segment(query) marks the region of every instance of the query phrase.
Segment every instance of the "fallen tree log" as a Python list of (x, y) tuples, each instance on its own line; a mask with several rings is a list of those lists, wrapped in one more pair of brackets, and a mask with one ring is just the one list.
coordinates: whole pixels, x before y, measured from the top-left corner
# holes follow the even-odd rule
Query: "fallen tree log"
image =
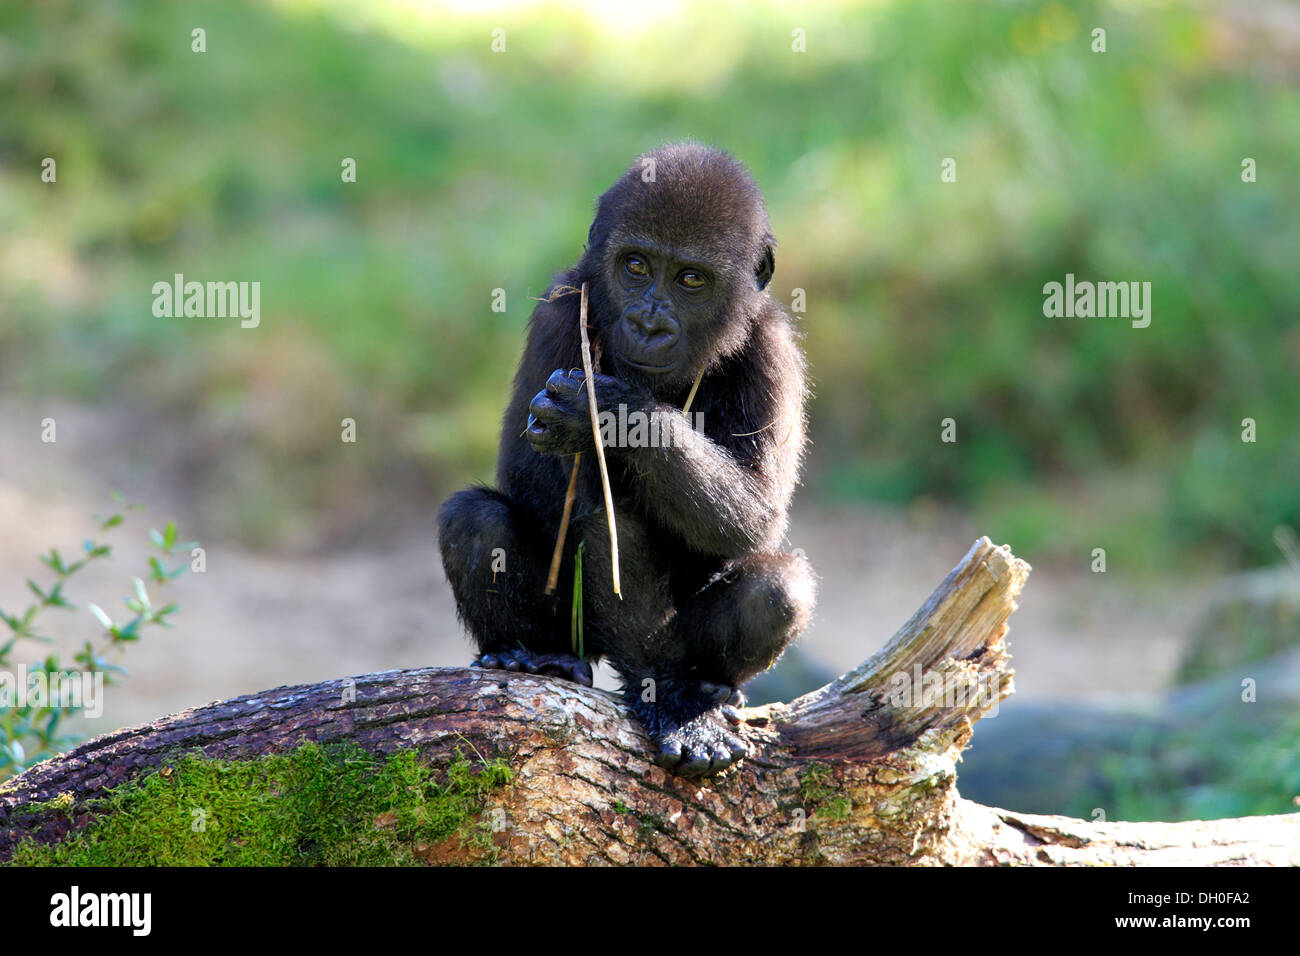
[[(856, 669), (798, 700), (744, 710), (740, 731), (752, 745), (748, 759), (718, 778), (702, 782), (678, 779), (648, 761), (649, 741), (615, 696), (557, 679), (454, 667), (396, 671), (269, 691), (209, 705), (94, 739), (0, 786), (0, 859), (8, 858), (21, 840), (50, 844), (95, 823), (94, 798), (168, 765), (179, 753), (198, 753), (207, 759), (244, 760), (292, 752), (304, 742), (347, 743), (379, 756), (414, 748), (429, 765), (444, 767), (468, 750), (480, 759), (501, 756), (512, 770), (511, 783), (486, 797), (481, 816), (494, 822), (489, 840), (420, 847), (420, 862), (498, 862), (512, 864), (791, 864), (989, 865), (1300, 864), (1300, 816), (1279, 816), (1178, 824), (1104, 823), (1013, 813), (964, 801), (956, 790), (956, 763), (977, 722), (1013, 690), (1004, 637), (1029, 565), (982, 537), (892, 640)], [(31, 813), (54, 802), (64, 807), (60, 813)]]

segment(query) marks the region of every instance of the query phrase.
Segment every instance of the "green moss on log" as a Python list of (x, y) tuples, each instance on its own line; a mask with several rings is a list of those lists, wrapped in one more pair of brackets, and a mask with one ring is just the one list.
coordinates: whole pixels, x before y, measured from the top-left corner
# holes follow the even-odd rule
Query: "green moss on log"
[(854, 808), (851, 799), (843, 793), (827, 765), (819, 763), (811, 763), (801, 775), (800, 790), (806, 809), (817, 816), (838, 821), (847, 819)]
[(181, 866), (372, 865), (415, 865), (432, 862), (493, 862), (496, 854), (480, 823), (487, 795), (511, 781), (511, 771), (503, 761), (470, 760), (460, 754), (444, 768), (426, 766), (412, 750), (378, 758), (354, 747), (325, 747), (308, 743), (286, 755), (268, 755), (247, 761), (213, 760), (190, 754), (96, 798), (75, 805), (69, 794), (30, 808), (25, 812), (90, 819), (58, 843), (41, 844), (29, 838), (18, 845), (10, 861), (13, 865), (96, 866), (169, 865)]

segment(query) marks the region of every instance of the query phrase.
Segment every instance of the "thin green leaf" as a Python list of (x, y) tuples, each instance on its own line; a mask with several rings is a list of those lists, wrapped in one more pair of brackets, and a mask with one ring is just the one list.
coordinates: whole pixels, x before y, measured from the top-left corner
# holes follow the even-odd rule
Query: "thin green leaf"
[(114, 628), (114, 624), (111, 618), (96, 604), (90, 604), (89, 609), (104, 627), (110, 631)]

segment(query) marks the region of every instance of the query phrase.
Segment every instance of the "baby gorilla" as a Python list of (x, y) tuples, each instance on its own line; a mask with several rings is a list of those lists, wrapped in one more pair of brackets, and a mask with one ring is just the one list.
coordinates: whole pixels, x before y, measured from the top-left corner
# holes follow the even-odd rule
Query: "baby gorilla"
[[(774, 242), (760, 191), (742, 164), (723, 152), (685, 142), (643, 156), (601, 197), (582, 261), (559, 276), (535, 310), (501, 433), (496, 489), (478, 486), (454, 494), (439, 511), (440, 550), (460, 616), (479, 647), (478, 666), (553, 675), (591, 685), (590, 660), (605, 658), (620, 672), (625, 699), (656, 743), (656, 762), (688, 777), (720, 772), (746, 754), (746, 745), (732, 730), (744, 682), (771, 666), (807, 625), (815, 597), (812, 571), (801, 554), (781, 551), (805, 440), (805, 365), (790, 318), (766, 290), (774, 271)], [(612, 593), (610, 549), (586, 391), (595, 387), (617, 521), (622, 598)], [(544, 592), (575, 454), (580, 454), (575, 497), (556, 591)], [(579, 302), (582, 283), (589, 285), (588, 328), (600, 366), (590, 384), (581, 370)], [(577, 549), (582, 548), (583, 660), (572, 640), (574, 572)]]

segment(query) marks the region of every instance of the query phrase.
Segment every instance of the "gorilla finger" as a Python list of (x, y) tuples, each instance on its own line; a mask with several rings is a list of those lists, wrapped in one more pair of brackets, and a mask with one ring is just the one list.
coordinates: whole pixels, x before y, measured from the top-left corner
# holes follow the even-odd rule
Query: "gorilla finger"
[(587, 687), (592, 687), (594, 682), (593, 670), (589, 662), (583, 661), (578, 661), (571, 666), (570, 671), (570, 679), (574, 682)]
[(590, 666), (581, 661), (552, 661), (544, 664), (539, 667), (537, 672), (547, 676), (553, 676), (586, 686), (591, 687), (594, 680)]
[(576, 400), (569, 401), (562, 397), (556, 400), (540, 394), (530, 406), (529, 411), (539, 422), (550, 427), (563, 424), (578, 424), (587, 420), (588, 413), (586, 405)]
[(539, 454), (549, 454), (553, 452), (549, 435), (544, 432), (528, 432), (527, 438), (533, 450)]
[(576, 393), (582, 383), (581, 373), (575, 376), (573, 372), (567, 372), (563, 370), (556, 370), (549, 377), (546, 383), (545, 390), (546, 394), (557, 397), (564, 396), (570, 396)]
[(540, 453), (558, 452), (559, 438), (555, 429), (549, 426), (541, 425), (527, 431), (525, 437), (533, 448)]
[(530, 424), (535, 421), (545, 424), (550, 420), (554, 420), (562, 416), (561, 407), (546, 395), (539, 393), (529, 405)]

